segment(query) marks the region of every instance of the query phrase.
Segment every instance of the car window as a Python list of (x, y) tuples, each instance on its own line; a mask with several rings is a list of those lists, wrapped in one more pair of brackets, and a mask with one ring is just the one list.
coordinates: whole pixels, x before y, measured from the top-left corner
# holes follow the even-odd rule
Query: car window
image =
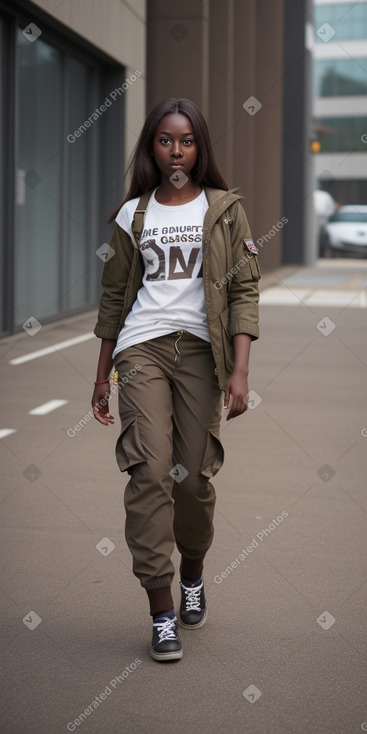
[(367, 212), (349, 212), (337, 211), (329, 218), (329, 222), (362, 222), (367, 223)]

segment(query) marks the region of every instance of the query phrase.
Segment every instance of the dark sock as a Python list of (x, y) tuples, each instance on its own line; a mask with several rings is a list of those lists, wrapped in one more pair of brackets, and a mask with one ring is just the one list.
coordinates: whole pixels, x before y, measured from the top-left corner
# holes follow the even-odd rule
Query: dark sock
[(202, 576), (200, 576), (196, 579), (188, 579), (184, 577), (181, 574), (181, 581), (183, 585), (187, 588), (189, 588), (197, 586), (201, 584), (202, 580)]
[(147, 593), (149, 601), (150, 607), (150, 615), (153, 616), (157, 614), (162, 614), (166, 610), (172, 610), (174, 606), (173, 598), (172, 598), (170, 586), (160, 587), (151, 589), (147, 589)]
[(198, 578), (202, 574), (203, 570), (203, 566), (204, 556), (194, 559), (189, 559), (181, 555), (180, 569), (180, 573), (187, 579), (193, 580)]
[(174, 609), (169, 610), (164, 612), (160, 612), (151, 616), (153, 616), (153, 622), (162, 621), (162, 622), (167, 620), (168, 619), (174, 619), (175, 615)]

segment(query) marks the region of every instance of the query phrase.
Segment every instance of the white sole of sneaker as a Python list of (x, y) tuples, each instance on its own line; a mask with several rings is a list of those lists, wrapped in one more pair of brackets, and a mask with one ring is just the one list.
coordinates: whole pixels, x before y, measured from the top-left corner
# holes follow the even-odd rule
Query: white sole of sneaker
[(183, 655), (183, 650), (181, 649), (180, 651), (163, 653), (157, 653), (151, 648), (150, 653), (151, 651), (151, 655), (154, 660), (163, 662), (168, 661), (181, 659)]
[(208, 613), (208, 607), (206, 603), (203, 619), (200, 622), (194, 625), (189, 625), (183, 622), (180, 617), (180, 613), (179, 612), (177, 618), (179, 625), (186, 629), (197, 629), (203, 626), (205, 623), (207, 619)]

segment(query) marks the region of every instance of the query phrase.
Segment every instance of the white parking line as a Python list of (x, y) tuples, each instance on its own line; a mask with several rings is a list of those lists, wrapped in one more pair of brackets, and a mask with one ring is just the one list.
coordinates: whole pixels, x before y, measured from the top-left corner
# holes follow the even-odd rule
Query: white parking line
[(12, 434), (16, 432), (16, 429), (12, 429), (4, 428), (5, 429), (0, 429), (0, 440), (6, 437), (7, 436)]
[(55, 399), (48, 402), (29, 411), (28, 410), (28, 414), (33, 415), (45, 415), (58, 408), (68, 403), (70, 401), (66, 400)]
[(71, 338), (42, 349), (35, 351), (13, 359), (8, 362), (12, 365), (18, 365), (52, 353), (60, 350), (83, 342), (95, 337), (94, 333), (87, 333), (77, 337)]

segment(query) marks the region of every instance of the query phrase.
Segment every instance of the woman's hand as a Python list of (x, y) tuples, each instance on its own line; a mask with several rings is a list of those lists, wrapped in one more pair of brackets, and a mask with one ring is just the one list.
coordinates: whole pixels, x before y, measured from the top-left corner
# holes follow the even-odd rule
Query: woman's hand
[(95, 418), (104, 425), (114, 424), (114, 417), (109, 414), (109, 407), (108, 403), (110, 396), (110, 386), (109, 381), (104, 381), (110, 373), (113, 365), (112, 355), (116, 345), (116, 340), (102, 338), (101, 343), (100, 354), (98, 364), (96, 381), (101, 381), (101, 383), (95, 386), (91, 402)]
[(248, 369), (251, 338), (248, 334), (240, 333), (233, 336), (234, 358), (234, 367), (225, 391), (225, 396), (224, 407), (228, 409), (231, 395), (232, 397), (232, 403), (226, 419), (227, 421), (240, 415), (247, 410), (247, 405), (243, 400), (248, 394)]
[(91, 402), (95, 418), (104, 425), (114, 424), (114, 417), (109, 413), (109, 409), (110, 387), (108, 382), (95, 386)]
[(247, 405), (243, 400), (247, 395), (249, 391), (248, 388), (248, 372), (240, 369), (234, 369), (229, 379), (225, 392), (224, 408), (228, 409), (231, 396), (232, 398), (232, 403), (228, 414), (226, 420), (227, 421), (244, 413), (247, 409)]

